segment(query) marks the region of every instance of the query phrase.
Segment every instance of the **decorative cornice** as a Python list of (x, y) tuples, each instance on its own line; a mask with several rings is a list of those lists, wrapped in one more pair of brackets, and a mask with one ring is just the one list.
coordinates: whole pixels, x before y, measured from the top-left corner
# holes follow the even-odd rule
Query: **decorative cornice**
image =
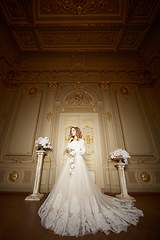
[(1, 81), (2, 84), (5, 88), (10, 89), (17, 89), (20, 85), (21, 84), (15, 81), (9, 81), (5, 78), (3, 77)]
[[(87, 71), (86, 69), (81, 71), (77, 70), (72, 71), (68, 70), (65, 71), (61, 70), (54, 71), (48, 70), (40, 71), (38, 70), (34, 71), (26, 70), (18, 71), (20, 70), (13, 71), (9, 71), (3, 79), (4, 79), (3, 84), (7, 86), (7, 80), (11, 85), (11, 82), (15, 84), (17, 87), (16, 83), (23, 83), (30, 82), (34, 83), (39, 82), (48, 83), (48, 87), (52, 90), (56, 89), (58, 86), (59, 82), (67, 81), (74, 82), (74, 87), (77, 88), (82, 88), (86, 86), (86, 85), (83, 86), (82, 82), (99, 82), (99, 86), (100, 88), (105, 90), (109, 87), (110, 83), (117, 82), (122, 82), (137, 83), (142, 84), (138, 86), (142, 87), (145, 83), (151, 86), (157, 83), (157, 79), (151, 72), (147, 71), (120, 71), (112, 70), (108, 71), (102, 70), (104, 71), (94, 70), (89, 70)], [(51, 81), (54, 80), (53, 82)]]
[(158, 82), (158, 78), (154, 77), (152, 77), (154, 78), (149, 81), (146, 81), (140, 82), (139, 81), (138, 86), (143, 89), (147, 89), (154, 88)]

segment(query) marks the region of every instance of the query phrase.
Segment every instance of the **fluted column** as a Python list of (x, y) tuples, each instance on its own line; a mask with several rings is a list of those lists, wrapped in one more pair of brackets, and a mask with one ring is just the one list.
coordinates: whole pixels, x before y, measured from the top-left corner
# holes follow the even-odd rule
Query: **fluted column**
[(116, 195), (117, 198), (122, 200), (135, 201), (136, 201), (132, 196), (128, 195), (127, 189), (125, 176), (124, 171), (125, 165), (127, 165), (123, 162), (121, 161), (123, 160), (119, 160), (119, 162), (114, 165), (118, 168), (119, 175), (120, 185), (121, 190), (121, 194)]
[(38, 156), (38, 160), (36, 170), (36, 172), (34, 184), (33, 193), (25, 198), (25, 200), (34, 201), (39, 201), (44, 195), (45, 194), (41, 194), (39, 193), (40, 181), (42, 168), (43, 158), (46, 152), (43, 150), (38, 150), (37, 152)]

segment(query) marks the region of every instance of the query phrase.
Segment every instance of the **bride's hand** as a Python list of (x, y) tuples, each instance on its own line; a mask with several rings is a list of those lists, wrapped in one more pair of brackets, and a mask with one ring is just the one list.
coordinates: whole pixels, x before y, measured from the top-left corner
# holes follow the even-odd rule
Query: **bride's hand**
[(70, 144), (73, 140), (73, 137), (71, 137), (69, 141)]

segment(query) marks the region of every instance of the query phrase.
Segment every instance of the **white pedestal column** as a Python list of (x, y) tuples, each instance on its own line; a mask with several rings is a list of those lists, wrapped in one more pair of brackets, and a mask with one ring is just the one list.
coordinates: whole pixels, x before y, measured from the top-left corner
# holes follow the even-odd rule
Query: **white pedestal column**
[(40, 181), (42, 166), (43, 158), (46, 152), (43, 150), (38, 150), (37, 152), (38, 156), (38, 160), (36, 170), (35, 182), (34, 183), (33, 193), (25, 198), (25, 200), (32, 201), (39, 201), (44, 195), (45, 194), (40, 194), (39, 191)]
[(125, 177), (124, 170), (126, 164), (124, 163), (123, 163), (120, 159), (118, 163), (116, 163), (116, 165), (118, 169), (120, 182), (121, 194), (116, 195), (117, 198), (122, 200), (135, 201), (136, 201), (132, 196), (128, 195), (126, 183)]

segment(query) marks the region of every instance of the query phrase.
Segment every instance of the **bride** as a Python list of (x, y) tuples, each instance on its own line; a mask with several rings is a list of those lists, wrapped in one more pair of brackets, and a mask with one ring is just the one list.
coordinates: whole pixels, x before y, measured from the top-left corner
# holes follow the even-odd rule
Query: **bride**
[(55, 234), (66, 236), (82, 236), (86, 234), (94, 234), (101, 231), (108, 235), (110, 231), (115, 233), (119, 233), (122, 231), (127, 231), (127, 227), (131, 224), (135, 225), (139, 222), (139, 217), (144, 215), (142, 211), (133, 206), (133, 203), (129, 201), (123, 201), (118, 199), (101, 193), (97, 186), (93, 181), (82, 156), (85, 152), (84, 140), (82, 138), (81, 130), (77, 127), (71, 127), (70, 132), (70, 139), (66, 150), (68, 154), (68, 158), (56, 182), (47, 198), (40, 208), (38, 212), (41, 219), (41, 224), (47, 229), (53, 230)]

